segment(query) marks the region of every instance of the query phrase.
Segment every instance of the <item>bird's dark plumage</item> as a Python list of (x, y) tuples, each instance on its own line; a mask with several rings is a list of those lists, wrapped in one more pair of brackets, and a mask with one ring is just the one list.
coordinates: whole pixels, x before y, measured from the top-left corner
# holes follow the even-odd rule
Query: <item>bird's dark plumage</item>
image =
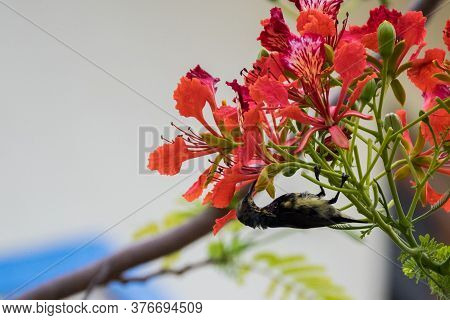
[(322, 227), (345, 223), (362, 223), (362, 221), (356, 220), (343, 216), (341, 212), (332, 205), (337, 200), (337, 196), (329, 201), (322, 198), (324, 194), (323, 190), (317, 195), (309, 193), (290, 193), (280, 196), (268, 205), (264, 207), (260, 208), (254, 203), (252, 196), (255, 183), (253, 184), (249, 192), (239, 205), (237, 212), (237, 218), (243, 224), (253, 228), (275, 228), (282, 227), (304, 229)]

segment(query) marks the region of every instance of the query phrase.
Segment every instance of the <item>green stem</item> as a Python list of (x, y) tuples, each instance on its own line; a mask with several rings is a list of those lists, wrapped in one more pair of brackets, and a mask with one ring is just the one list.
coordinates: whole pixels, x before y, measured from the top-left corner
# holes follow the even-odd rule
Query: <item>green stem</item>
[(317, 180), (314, 178), (309, 176), (304, 172), (302, 172), (301, 176), (312, 182), (318, 185), (331, 190), (338, 191), (345, 193), (358, 193), (358, 191), (356, 190), (345, 188), (341, 188), (333, 186)]

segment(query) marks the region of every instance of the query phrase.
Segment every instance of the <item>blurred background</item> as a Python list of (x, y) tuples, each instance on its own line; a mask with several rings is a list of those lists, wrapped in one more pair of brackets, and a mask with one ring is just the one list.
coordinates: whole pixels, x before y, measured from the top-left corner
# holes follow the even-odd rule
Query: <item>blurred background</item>
[[(0, 215), (0, 296), (7, 297), (32, 287), (43, 281), (98, 259), (131, 243), (135, 231), (150, 221), (160, 219), (167, 212), (180, 206), (176, 201), (194, 181), (201, 165), (194, 163), (182, 176), (166, 177), (151, 173), (142, 174), (143, 144), (150, 150), (156, 148), (154, 135), (143, 143), (139, 138), (139, 127), (154, 127), (159, 134), (168, 132), (169, 123), (179, 118), (181, 124), (196, 125), (188, 119), (181, 118), (173, 107), (172, 93), (180, 77), (197, 64), (222, 80), (217, 99), (232, 99), (233, 93), (223, 83), (239, 77), (240, 69), (251, 66), (260, 48), (256, 39), (261, 29), (259, 22), (268, 16), (273, 3), (266, 0), (203, 1), (199, 0), (168, 1), (82, 0), (1, 0), (0, 5), (0, 83), (2, 90), (0, 97)], [(343, 286), (351, 297), (358, 299), (379, 299), (402, 297), (400, 288), (410, 284), (406, 278), (392, 281), (393, 274), (398, 272), (389, 242), (376, 230), (361, 243), (344, 233), (325, 229), (300, 232), (270, 247), (277, 252), (305, 254), (312, 262), (323, 265), (335, 282)], [(261, 299), (267, 283), (255, 276), (240, 286), (217, 269), (207, 268), (179, 277), (168, 276), (144, 285), (114, 285), (94, 291), (95, 298)], [(340, 13), (350, 12), (350, 24), (366, 23), (369, 9), (378, 5), (378, 1), (346, 0)], [(428, 26), (427, 42), (431, 46), (443, 47), (441, 33), (450, 10), (445, 8), (433, 16)], [(303, 191), (315, 187), (295, 179), (279, 179), (280, 190)], [(406, 105), (412, 117), (416, 115), (423, 101), (416, 90), (412, 90)], [(185, 261), (205, 255), (204, 240), (187, 248)], [(390, 1), (399, 11), (407, 8), (411, 1)], [(63, 263), (57, 263), (69, 254)]]

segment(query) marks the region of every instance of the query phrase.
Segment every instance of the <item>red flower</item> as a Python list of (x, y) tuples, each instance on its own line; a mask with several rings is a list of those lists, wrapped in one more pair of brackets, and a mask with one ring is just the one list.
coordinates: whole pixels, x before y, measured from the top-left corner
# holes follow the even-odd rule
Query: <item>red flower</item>
[(422, 12), (415, 11), (411, 11), (399, 17), (397, 25), (395, 27), (398, 38), (405, 40), (405, 44), (407, 48), (409, 48), (415, 45), (421, 45), (424, 41), (426, 34), (425, 24), (427, 18), (423, 16)]
[(351, 26), (348, 32), (345, 32), (344, 39), (360, 42), (366, 47), (378, 53), (378, 47), (377, 30), (380, 24), (384, 21), (390, 22), (394, 27), (396, 31), (397, 39), (405, 41), (406, 48), (399, 60), (401, 61), (408, 49), (415, 45), (421, 46), (424, 42), (424, 38), (426, 34), (425, 25), (426, 19), (421, 12), (411, 11), (403, 15), (395, 9), (389, 10), (383, 5), (370, 11), (370, 16), (366, 24), (362, 26)]
[(297, 29), (300, 34), (311, 33), (317, 34), (325, 37), (330, 36), (334, 36), (336, 33), (336, 20), (338, 11), (343, 0), (299, 0), (293, 1), (300, 11), (297, 21)]
[(308, 9), (310, 10), (300, 12), (299, 16), (297, 20), (297, 29), (300, 34), (311, 33), (317, 34), (325, 37), (329, 36), (333, 36), (336, 34), (335, 21), (328, 15), (320, 11), (313, 9)]
[(288, 0), (294, 3), (300, 12), (305, 11), (310, 9), (314, 9), (322, 12), (330, 16), (334, 21), (336, 18), (343, 0)]
[(278, 52), (273, 52), (266, 56), (261, 56), (253, 65), (253, 69), (249, 71), (245, 68), (241, 71), (241, 75), (243, 75), (245, 80), (245, 84), (248, 86), (255, 83), (258, 78), (269, 75), (274, 79), (280, 79), (280, 77), (284, 77), (283, 72), (281, 65), (280, 56)]
[(159, 147), (153, 152), (150, 154), (149, 159), (148, 168), (151, 170), (158, 170), (159, 173), (163, 175), (174, 175), (179, 173), (182, 163), (187, 160), (192, 158), (194, 155), (189, 151), (185, 142), (182, 137), (178, 136), (172, 143), (167, 143)]
[(428, 91), (433, 90), (436, 85), (443, 83), (442, 81), (432, 76), (437, 73), (441, 73), (442, 70), (435, 66), (433, 62), (435, 60), (440, 64), (442, 64), (445, 58), (445, 51), (441, 49), (435, 48), (433, 49), (426, 50), (424, 58), (420, 59), (412, 59), (412, 66), (407, 72), (409, 79), (420, 89), (424, 92)]
[[(428, 169), (433, 157), (433, 148), (423, 151), (424, 143), (424, 138), (420, 132), (415, 145), (413, 143), (408, 131), (403, 132), (403, 145), (410, 158), (411, 162), (419, 176), (424, 176), (423, 169)], [(438, 194), (427, 181), (424, 189), (423, 189), (421, 197), (423, 203), (427, 203), (431, 205), (435, 204), (436, 202), (440, 200), (442, 195)], [(408, 165), (404, 165), (397, 170), (395, 174), (396, 179), (402, 179), (410, 176), (410, 169)], [(403, 126), (407, 125), (406, 116), (406, 111), (402, 109), (395, 112), (400, 118)], [(443, 174), (450, 175), (450, 170), (448, 167), (448, 163), (444, 163), (437, 171)], [(445, 203), (443, 207), (445, 211), (450, 212), (450, 200)], [(445, 158), (446, 154), (442, 153), (439, 157), (439, 161)], [(415, 185), (415, 182), (411, 181), (411, 185)]]
[(364, 46), (362, 44), (354, 42), (345, 43), (337, 49), (335, 56), (334, 63), (335, 70), (340, 74), (343, 80), (343, 87), (342, 91), (346, 92), (346, 88), (350, 83), (352, 81), (358, 77), (363, 73), (366, 66), (366, 54)]
[(267, 75), (266, 75), (259, 78), (254, 84), (250, 86), (250, 95), (256, 103), (261, 104), (265, 103), (269, 107), (281, 107), (285, 106), (289, 104), (288, 99), (288, 92), (285, 86), (280, 82), (273, 79)]
[(450, 18), (448, 21), (447, 19), (446, 25), (443, 31), (443, 38), (444, 42), (446, 45), (448, 50), (450, 51)]
[(215, 85), (219, 80), (218, 78), (214, 78), (200, 67), (197, 64), (197, 67), (189, 71), (186, 76), (181, 78), (179, 83), (173, 95), (174, 99), (177, 103), (175, 107), (183, 117), (194, 117), (207, 128), (210, 132), (215, 133), (215, 132), (209, 125), (204, 118), (203, 113), (203, 109), (207, 101), (214, 112), (217, 108), (215, 98)]
[[(450, 114), (444, 109), (439, 109), (434, 112), (428, 117), (430, 126), (431, 126), (436, 137), (437, 142), (440, 143), (444, 138), (444, 142), (445, 141), (450, 139)], [(436, 98), (447, 99), (450, 95), (450, 86), (444, 85), (436, 85), (432, 91), (424, 93), (424, 99), (425, 99), (423, 107), (424, 111), (428, 111), (433, 107), (437, 105)], [(429, 128), (425, 123), (421, 122), (421, 129), (422, 133), (425, 138), (429, 143), (434, 144), (433, 138)], [(446, 133), (445, 137), (442, 135)]]
[(381, 7), (375, 8), (370, 11), (370, 16), (366, 24), (360, 27), (358, 26), (351, 26), (349, 32), (345, 34), (345, 38), (349, 38), (356, 41), (360, 41), (365, 47), (377, 52), (378, 50), (377, 30), (379, 25), (384, 21), (387, 21), (396, 26), (401, 13), (394, 9), (390, 10), (383, 5)]
[(222, 178), (218, 180), (209, 194), (205, 199), (205, 201), (211, 202), (212, 205), (217, 208), (226, 208), (230, 203), (236, 191), (240, 189), (245, 182), (252, 182), (258, 178), (259, 174), (263, 167), (263, 166), (253, 168), (240, 165), (241, 164), (237, 163), (230, 168), (226, 168), (221, 172)]
[(291, 37), (289, 44), (289, 49), (282, 53), (281, 60), (285, 67), (292, 71), (295, 75), (299, 77), (299, 80), (302, 84), (307, 83), (310, 85), (316, 85), (322, 72), (322, 68), (325, 61), (324, 44), (324, 40), (321, 36), (313, 34), (306, 34), (301, 37)]
[[(301, 85), (304, 94), (312, 103), (311, 107), (318, 113), (318, 117), (310, 117), (300, 110), (295, 111), (296, 107), (289, 107), (289, 109), (279, 111), (278, 115), (290, 117), (295, 117), (295, 120), (311, 126), (302, 138), (297, 151), (301, 151), (314, 133), (319, 130), (328, 130), (334, 143), (341, 148), (348, 148), (348, 139), (341, 129), (338, 125), (340, 120), (345, 117), (356, 116), (365, 119), (371, 119), (371, 117), (349, 109), (352, 105), (343, 106), (343, 101), (348, 87), (352, 81), (363, 73), (366, 65), (366, 56), (364, 47), (360, 44), (356, 43), (346, 43), (338, 48), (335, 57), (335, 70), (340, 73), (344, 82), (339, 101), (336, 107), (329, 106), (328, 101), (329, 87), (323, 85), (320, 79), (323, 73), (323, 67), (325, 62), (324, 43), (324, 37), (314, 34), (306, 34), (301, 37), (291, 36), (289, 42), (289, 49), (281, 53), (281, 60), (284, 66), (298, 77), (298, 81)], [(349, 102), (353, 103), (358, 97), (362, 89), (360, 89), (357, 97), (355, 94)]]
[(290, 31), (289, 28), (285, 22), (282, 12), (280, 8), (274, 8), (270, 10), (271, 17), (268, 19), (264, 19), (261, 23), (264, 28), (257, 40), (260, 40), (263, 47), (270, 51), (283, 52), (289, 48), (289, 39), (293, 36)]
[(204, 85), (208, 86), (214, 94), (216, 90), (217, 91), (216, 85), (220, 80), (219, 78), (215, 78), (210, 75), (210, 74), (200, 67), (198, 64), (195, 68), (190, 70), (186, 75), (187, 78), (192, 79), (196, 78), (200, 80)]
[(215, 224), (213, 227), (213, 234), (216, 235), (229, 221), (237, 218), (236, 214), (236, 210), (232, 209), (234, 210), (231, 210), (224, 216), (215, 220)]

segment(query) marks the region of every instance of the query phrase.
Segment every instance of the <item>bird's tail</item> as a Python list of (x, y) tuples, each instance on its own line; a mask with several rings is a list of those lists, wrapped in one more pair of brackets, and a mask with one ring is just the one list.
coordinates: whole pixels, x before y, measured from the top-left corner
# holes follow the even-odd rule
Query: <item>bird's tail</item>
[(336, 223), (367, 223), (367, 221), (355, 219), (348, 217), (344, 216), (340, 216), (338, 220), (340, 220)]

